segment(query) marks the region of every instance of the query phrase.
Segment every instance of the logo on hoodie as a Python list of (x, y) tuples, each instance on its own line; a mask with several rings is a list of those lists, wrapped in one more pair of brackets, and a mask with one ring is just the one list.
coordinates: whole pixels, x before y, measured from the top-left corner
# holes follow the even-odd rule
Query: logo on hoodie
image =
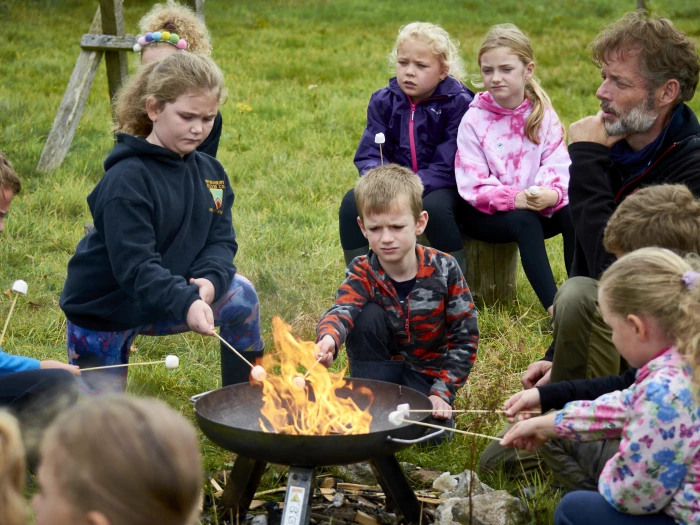
[(222, 213), (221, 209), (223, 205), (223, 197), (225, 186), (225, 181), (221, 180), (214, 181), (210, 180), (205, 180), (207, 186), (211, 193), (214, 203), (214, 208), (210, 208), (209, 211), (213, 212)]

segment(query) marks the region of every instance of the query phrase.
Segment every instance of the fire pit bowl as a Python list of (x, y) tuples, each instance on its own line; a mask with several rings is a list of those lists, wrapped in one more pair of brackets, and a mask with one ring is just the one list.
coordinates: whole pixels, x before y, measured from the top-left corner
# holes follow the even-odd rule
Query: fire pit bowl
[[(389, 456), (413, 443), (423, 441), (420, 437), (425, 434), (425, 426), (406, 424), (396, 427), (388, 421), (389, 413), (396, 410), (398, 404), (407, 403), (414, 409), (430, 410), (433, 405), (426, 396), (415, 390), (399, 385), (368, 379), (347, 379), (347, 386), (337, 392), (340, 397), (352, 397), (360, 408), (367, 407), (367, 397), (355, 392), (348, 386), (369, 388), (375, 396), (370, 408), (372, 421), (369, 433), (348, 435), (298, 435), (267, 433), (262, 431), (260, 424), (262, 401), (262, 389), (259, 385), (239, 384), (225, 387), (193, 397), (194, 407), (198, 423), (204, 434), (218, 446), (246, 457), (259, 461), (292, 466), (319, 466), (342, 465), (365, 461), (371, 458)], [(410, 413), (409, 420), (424, 421), (430, 417), (430, 412)]]

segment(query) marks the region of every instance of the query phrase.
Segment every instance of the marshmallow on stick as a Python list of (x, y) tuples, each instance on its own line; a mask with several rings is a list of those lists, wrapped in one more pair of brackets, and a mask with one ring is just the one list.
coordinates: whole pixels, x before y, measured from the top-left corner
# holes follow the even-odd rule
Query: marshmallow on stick
[(385, 142), (385, 136), (384, 134), (380, 132), (375, 135), (375, 143), (379, 144), (380, 154), (381, 164), (383, 165), (384, 164), (383, 159), (383, 155), (382, 146)]
[(528, 190), (531, 195), (537, 195), (540, 193), (540, 189), (538, 186), (534, 185), (532, 185)]
[(133, 366), (141, 366), (159, 364), (164, 363), (167, 369), (176, 369), (179, 365), (179, 360), (178, 356), (173, 355), (169, 355), (163, 360), (148, 362), (130, 363), (114, 365), (110, 365), (97, 367), (85, 368), (81, 369), (81, 372), (97, 370), (102, 370), (106, 369), (126, 367)]
[(12, 314), (16, 304), (19, 295), (26, 295), (28, 291), (28, 285), (25, 281), (21, 280), (16, 280), (12, 286), (12, 290), (15, 294), (7, 317), (1, 334), (0, 335), (0, 345), (1, 345)]

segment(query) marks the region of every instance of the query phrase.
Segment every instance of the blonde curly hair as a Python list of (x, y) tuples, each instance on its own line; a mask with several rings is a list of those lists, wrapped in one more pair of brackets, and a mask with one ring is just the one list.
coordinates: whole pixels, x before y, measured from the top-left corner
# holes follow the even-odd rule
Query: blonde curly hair
[[(205, 25), (192, 9), (173, 0), (167, 0), (167, 2), (155, 4), (151, 10), (140, 19), (139, 26), (142, 35), (148, 32), (160, 31), (164, 29), (172, 33), (176, 33), (188, 43), (187, 51), (208, 56), (211, 54), (212, 48), (209, 33)], [(152, 43), (148, 45), (170, 45), (165, 43)]]

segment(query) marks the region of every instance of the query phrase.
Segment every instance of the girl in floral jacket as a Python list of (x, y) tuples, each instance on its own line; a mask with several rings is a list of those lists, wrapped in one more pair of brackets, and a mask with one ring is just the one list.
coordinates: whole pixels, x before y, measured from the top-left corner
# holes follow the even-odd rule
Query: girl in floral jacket
[(572, 263), (575, 238), (574, 228), (568, 205), (569, 166), (571, 162), (565, 145), (563, 129), (547, 95), (534, 78), (534, 58), (529, 39), (513, 24), (502, 24), (491, 28), (479, 50), (478, 61), (486, 93), (478, 93), (458, 129), (455, 171), (458, 192), (467, 204), (462, 220), (465, 233), (478, 240), (493, 243), (518, 243), (523, 269), (540, 301), (551, 317), (554, 298), (557, 289), (547, 256), (544, 239), (563, 234), (565, 265), (568, 273)]
[(605, 465), (599, 480), (599, 493), (582, 491), (571, 492), (562, 499), (555, 514), (555, 525), (594, 523), (598, 525), (643, 523), (649, 525), (700, 524), (700, 411), (697, 397), (700, 380), (700, 275), (698, 259), (684, 260), (670, 251), (658, 248), (644, 248), (622, 257), (607, 270), (600, 281), (599, 301), (605, 322), (612, 328), (612, 340), (621, 355), (634, 367), (638, 367), (635, 382), (627, 389), (606, 394), (593, 401), (569, 402), (561, 411), (519, 422), (503, 437), (502, 444), (531, 450), (553, 437), (592, 441), (613, 438), (621, 438), (619, 450)]

